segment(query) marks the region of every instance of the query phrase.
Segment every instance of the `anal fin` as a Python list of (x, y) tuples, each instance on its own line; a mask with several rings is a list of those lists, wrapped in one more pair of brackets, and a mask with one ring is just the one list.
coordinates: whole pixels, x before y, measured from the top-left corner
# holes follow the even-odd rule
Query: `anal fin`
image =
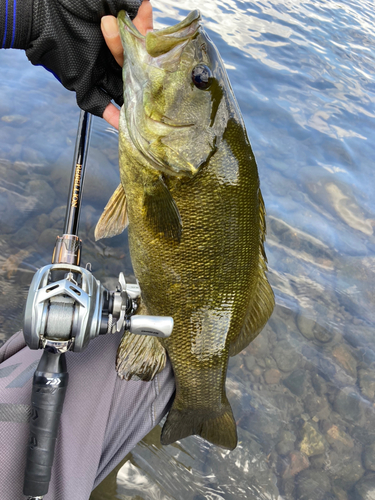
[(98, 240), (102, 238), (109, 238), (122, 233), (128, 224), (128, 220), (125, 191), (121, 183), (120, 183), (108, 202), (95, 228), (95, 239)]

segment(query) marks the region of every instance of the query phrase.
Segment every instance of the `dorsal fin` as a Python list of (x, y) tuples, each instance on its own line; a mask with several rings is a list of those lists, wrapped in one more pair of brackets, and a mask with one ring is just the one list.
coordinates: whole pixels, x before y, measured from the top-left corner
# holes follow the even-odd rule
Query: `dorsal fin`
[(258, 194), (259, 200), (260, 236), (259, 266), (258, 269), (259, 277), (256, 291), (249, 305), (242, 328), (238, 336), (231, 341), (229, 355), (234, 356), (244, 349), (260, 332), (263, 328), (271, 315), (274, 307), (274, 295), (265, 273), (267, 270), (267, 261), (264, 249), (264, 244), (266, 232), (265, 213), (265, 208), (263, 199), (260, 189)]

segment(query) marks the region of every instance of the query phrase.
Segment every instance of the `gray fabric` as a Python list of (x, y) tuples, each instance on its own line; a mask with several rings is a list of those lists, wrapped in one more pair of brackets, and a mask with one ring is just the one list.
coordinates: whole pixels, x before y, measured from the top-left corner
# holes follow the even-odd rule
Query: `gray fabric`
[[(168, 409), (174, 392), (174, 379), (170, 364), (151, 382), (133, 381), (127, 382), (119, 379), (114, 368), (117, 347), (120, 339), (120, 335), (107, 335), (95, 339), (83, 353), (67, 353), (69, 381), (59, 433), (50, 489), (44, 500), (88, 500), (92, 490), (121, 460), (161, 419)], [(0, 380), (0, 403), (7, 406), (7, 414), (14, 412), (12, 421), (0, 421), (0, 482), (1, 500), (25, 500), (22, 494), (23, 477), (28, 436), (28, 424), (20, 419), (20, 405), (26, 408), (30, 403), (32, 381), (30, 377), (23, 386), (11, 387), (15, 380), (20, 379), (41, 356), (41, 351), (32, 351), (24, 346), (20, 331), (0, 349), (1, 370), (20, 364)]]
[(39, 360), (36, 360), (28, 366), (15, 378), (5, 387), (8, 388), (20, 388), (24, 387), (29, 380), (32, 379), (33, 376), (37, 367)]
[(31, 414), (31, 405), (21, 404), (14, 404), (0, 403), (0, 422), (14, 422), (21, 423), (25, 422), (25, 423), (29, 422)]
[(15, 369), (19, 366), (19, 364), (15, 364), (15, 365), (8, 366), (5, 368), (0, 368), (0, 378), (8, 377), (13, 371)]

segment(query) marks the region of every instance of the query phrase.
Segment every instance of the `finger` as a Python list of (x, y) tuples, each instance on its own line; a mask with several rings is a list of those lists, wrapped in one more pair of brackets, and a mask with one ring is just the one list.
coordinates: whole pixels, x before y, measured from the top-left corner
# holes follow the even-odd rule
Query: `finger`
[(111, 125), (118, 130), (119, 126), (120, 110), (116, 108), (111, 102), (105, 109), (103, 113), (103, 118)]
[(149, 0), (144, 0), (139, 8), (136, 18), (134, 18), (133, 23), (141, 34), (146, 35), (148, 31), (153, 29), (153, 15), (152, 8), (151, 4)]
[(115, 59), (118, 64), (122, 67), (123, 65), (123, 49), (120, 37), (119, 30), (116, 18), (113, 16), (103, 16), (101, 20), (101, 27), (102, 33), (108, 47)]

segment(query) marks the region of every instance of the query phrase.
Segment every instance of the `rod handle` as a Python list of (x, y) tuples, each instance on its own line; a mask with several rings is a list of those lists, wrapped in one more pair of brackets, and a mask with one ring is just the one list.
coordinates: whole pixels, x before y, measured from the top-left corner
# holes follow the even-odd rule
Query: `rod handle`
[(43, 497), (48, 491), (59, 424), (68, 383), (68, 374), (66, 368), (65, 354), (53, 353), (45, 349), (33, 378), (32, 397), (32, 410), (30, 422), (30, 432), (28, 444), (26, 465), (23, 491), (24, 495), (32, 497)]

